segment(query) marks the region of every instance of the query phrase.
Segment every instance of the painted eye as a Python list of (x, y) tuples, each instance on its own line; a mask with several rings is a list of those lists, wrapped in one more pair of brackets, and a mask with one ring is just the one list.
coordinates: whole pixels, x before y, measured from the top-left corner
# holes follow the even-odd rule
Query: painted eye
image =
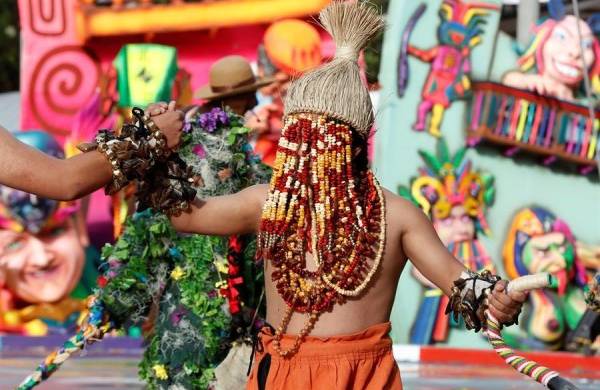
[(567, 36), (565, 31), (559, 28), (557, 28), (554, 33), (554, 37), (562, 41), (566, 40)]
[(24, 245), (23, 240), (19, 239), (15, 239), (15, 240), (6, 245), (5, 248), (6, 251), (16, 251), (21, 249)]
[(61, 227), (54, 229), (53, 228), (51, 232), (50, 231), (50, 235), (53, 237), (55, 237), (59, 236), (65, 232), (65, 228)]
[(584, 49), (591, 49), (593, 45), (593, 41), (590, 39), (586, 39), (582, 41), (582, 45)]

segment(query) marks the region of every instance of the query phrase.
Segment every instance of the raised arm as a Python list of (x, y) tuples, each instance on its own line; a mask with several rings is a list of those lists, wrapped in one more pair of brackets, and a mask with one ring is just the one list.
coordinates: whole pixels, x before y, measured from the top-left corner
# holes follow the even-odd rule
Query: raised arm
[(408, 53), (416, 57), (420, 60), (424, 62), (432, 62), (435, 57), (437, 56), (438, 52), (438, 48), (436, 47), (429, 49), (420, 49), (409, 44), (408, 49)]
[(6, 130), (0, 127), (0, 184), (48, 198), (63, 200), (71, 200), (83, 196), (108, 183), (112, 178), (111, 168), (106, 159), (98, 152), (82, 154), (67, 160), (58, 159), (47, 155), (17, 140)]
[(180, 216), (171, 218), (172, 225), (179, 231), (183, 232), (210, 235), (232, 235), (253, 233), (257, 231), (259, 227), (263, 203), (267, 197), (268, 185), (254, 185), (235, 194), (210, 198), (196, 201), (190, 212), (184, 213)]
[[(112, 172), (110, 164), (100, 152), (94, 151), (82, 154), (66, 160), (58, 159), (47, 155), (17, 140), (4, 128), (0, 127), (0, 184), (47, 198), (62, 200), (71, 200), (79, 198), (88, 194), (110, 182), (112, 178)], [(174, 111), (169, 111), (153, 119), (167, 137), (170, 148), (176, 146), (179, 142), (182, 123), (182, 114)]]
[(460, 275), (466, 268), (463, 264), (452, 256), (440, 240), (431, 223), (422, 211), (404, 199), (399, 199), (396, 201), (404, 203), (401, 208), (405, 211), (402, 216), (403, 220), (403, 226), (401, 238), (402, 247), (404, 252), (421, 274), (441, 289), (446, 295), (450, 295), (454, 280), (458, 279)]
[[(401, 242), (404, 252), (412, 262), (415, 267), (429, 280), (441, 289), (448, 297), (452, 294), (451, 290), (455, 280), (459, 279), (462, 272), (468, 269), (462, 263), (451, 255), (438, 237), (431, 223), (422, 211), (404, 199), (397, 200), (404, 203), (401, 207), (404, 211), (402, 215), (403, 223)], [(490, 312), (502, 323), (509, 324), (513, 321), (520, 311), (520, 307), (527, 297), (523, 292), (511, 292), (507, 295), (505, 291), (506, 281), (501, 281), (496, 284), (494, 289), (488, 298)]]

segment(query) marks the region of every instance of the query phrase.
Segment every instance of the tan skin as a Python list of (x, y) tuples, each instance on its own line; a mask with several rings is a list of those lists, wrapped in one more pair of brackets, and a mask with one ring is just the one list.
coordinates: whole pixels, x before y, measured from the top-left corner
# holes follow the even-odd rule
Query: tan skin
[[(430, 222), (422, 212), (405, 199), (385, 190), (387, 229), (387, 239), (384, 255), (380, 269), (362, 295), (348, 300), (344, 305), (336, 305), (332, 311), (321, 315), (311, 334), (317, 336), (326, 336), (353, 333), (375, 324), (389, 321), (390, 315), (399, 278), (408, 258), (426, 277), (443, 290), (445, 294), (450, 294), (453, 281), (457, 279), (465, 267), (449, 253), (438, 237)], [(235, 194), (197, 201), (191, 211), (171, 220), (176, 229), (183, 232), (211, 235), (230, 235), (256, 233), (259, 228), (262, 208), (268, 193), (268, 185), (255, 185)], [(526, 297), (524, 293), (504, 294), (505, 282), (498, 284), (489, 298), (490, 310), (502, 323), (510, 322), (519, 310)], [(266, 287), (267, 321), (275, 327), (279, 325), (286, 307), (285, 303), (278, 294), (270, 277), (266, 276), (265, 281)], [(295, 334), (300, 332), (306, 319), (303, 315), (294, 314), (286, 333)], [(307, 253), (307, 264), (310, 269), (316, 267), (311, 257)], [(267, 262), (265, 272), (269, 276), (273, 270)]]
[[(100, 153), (95, 151), (78, 155), (64, 160), (49, 156), (17, 140), (4, 128), (0, 127), (0, 184), (37, 195), (42, 197), (66, 201), (80, 198), (106, 185), (112, 178), (111, 167), (106, 158)], [(164, 114), (152, 118), (165, 135), (169, 148), (176, 148), (180, 142), (183, 117), (181, 112), (175, 110), (175, 101), (164, 105)]]
[[(415, 267), (446, 294), (450, 294), (453, 283), (465, 269), (464, 265), (450, 254), (440, 240), (431, 223), (422, 212), (409, 202), (385, 189), (387, 232), (385, 250), (381, 265), (368, 287), (360, 296), (349, 299), (344, 305), (335, 305), (332, 311), (321, 314), (311, 333), (315, 336), (328, 336), (358, 332), (372, 325), (389, 321), (397, 284), (406, 263), (409, 257)], [(189, 212), (171, 219), (173, 226), (180, 232), (208, 235), (222, 235), (257, 234), (259, 228), (263, 206), (268, 194), (269, 185), (255, 185), (235, 194), (197, 200)], [(522, 304), (526, 299), (526, 294), (512, 292), (508, 294), (504, 293), (506, 282), (499, 282), (488, 299), (491, 312), (501, 323), (509, 323), (518, 313)], [(265, 286), (267, 309), (267, 323), (279, 327), (287, 305), (279, 295), (271, 278), (272, 268), (270, 262), (265, 262)], [(286, 331), (290, 334), (298, 334), (303, 327), (307, 318), (296, 313), (292, 318)], [(147, 107), (150, 112), (159, 116), (164, 110), (164, 102)], [(309, 252), (306, 256), (308, 269), (315, 269), (316, 265)]]

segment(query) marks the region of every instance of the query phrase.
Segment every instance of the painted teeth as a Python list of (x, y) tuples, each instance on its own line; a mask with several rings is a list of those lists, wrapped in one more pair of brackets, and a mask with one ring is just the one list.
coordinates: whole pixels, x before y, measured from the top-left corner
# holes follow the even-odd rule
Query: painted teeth
[(562, 63), (558, 62), (555, 62), (556, 67), (559, 72), (564, 75), (570, 77), (578, 77), (580, 73), (578, 68)]

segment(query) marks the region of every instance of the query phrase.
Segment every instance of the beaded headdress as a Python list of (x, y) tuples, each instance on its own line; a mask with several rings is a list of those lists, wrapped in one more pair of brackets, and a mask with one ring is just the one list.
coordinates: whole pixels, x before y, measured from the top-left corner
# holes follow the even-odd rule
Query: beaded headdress
[(448, 218), (453, 206), (462, 205), (465, 209), (467, 214), (473, 218), (477, 230), (489, 235), (489, 229), (485, 214), (486, 208), (494, 201), (495, 191), (493, 175), (472, 170), (472, 161), (465, 158), (467, 149), (463, 147), (451, 157), (445, 140), (441, 139), (437, 145), (436, 155), (421, 150), (419, 153), (425, 163), (424, 167), (419, 168), (419, 177), (412, 179), (410, 187), (399, 186), (400, 195), (411, 200), (420, 207), (430, 218), (441, 219)]
[[(335, 58), (329, 63), (306, 73), (291, 84), (284, 103), (286, 115), (278, 148), (268, 197), (263, 208), (258, 244), (257, 256), (263, 256), (273, 267), (272, 278), (280, 295), (289, 306), (281, 325), (275, 332), (274, 346), (280, 355), (285, 356), (295, 353), (321, 313), (351, 297), (359, 295), (368, 284), (377, 269), (382, 256), (385, 238), (385, 204), (382, 191), (373, 174), (363, 165), (353, 162), (353, 138), (367, 139), (373, 121), (373, 111), (367, 88), (362, 82), (357, 61), (359, 52), (383, 26), (382, 18), (374, 9), (363, 3), (334, 1), (320, 13), (320, 19), (324, 27), (332, 36), (337, 48)], [(293, 345), (284, 351), (279, 343), (293, 312), (306, 313), (309, 318)], [(306, 252), (311, 252), (317, 270), (306, 269)]]
[[(60, 202), (55, 200), (43, 198), (7, 187), (0, 185), (0, 228), (20, 232), (26, 231), (33, 234), (37, 234), (61, 224), (78, 209), (77, 204), (72, 202)], [(18, 132), (14, 136), (22, 142), (56, 158), (64, 158), (63, 148), (47, 133), (41, 131)]]

